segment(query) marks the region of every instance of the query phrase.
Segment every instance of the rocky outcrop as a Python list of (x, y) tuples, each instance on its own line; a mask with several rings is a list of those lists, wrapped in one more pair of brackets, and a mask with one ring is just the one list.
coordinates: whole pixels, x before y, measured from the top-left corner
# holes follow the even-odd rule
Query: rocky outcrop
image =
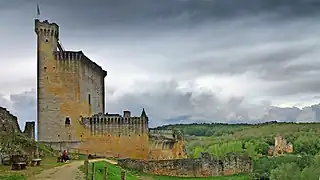
[(13, 132), (20, 132), (21, 134), (21, 130), (20, 130), (17, 117), (11, 114), (6, 108), (0, 107), (0, 132), (8, 133)]
[(10, 113), (6, 108), (0, 107), (0, 133), (6, 134), (14, 132), (17, 133), (22, 133), (28, 137), (32, 139), (34, 139), (35, 135), (35, 122), (26, 122), (24, 132), (21, 131), (19, 126), (17, 117)]

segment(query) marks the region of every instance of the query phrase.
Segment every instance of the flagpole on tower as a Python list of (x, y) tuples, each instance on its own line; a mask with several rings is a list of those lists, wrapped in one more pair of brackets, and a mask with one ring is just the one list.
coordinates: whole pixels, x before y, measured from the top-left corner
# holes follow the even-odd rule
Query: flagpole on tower
[(39, 1), (40, 0), (37, 0), (37, 19), (39, 19), (40, 14)]

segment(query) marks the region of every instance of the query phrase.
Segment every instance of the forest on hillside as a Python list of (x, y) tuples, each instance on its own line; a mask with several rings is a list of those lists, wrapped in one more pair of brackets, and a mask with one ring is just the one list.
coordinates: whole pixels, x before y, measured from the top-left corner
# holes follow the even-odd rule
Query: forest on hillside
[[(253, 172), (249, 175), (254, 179), (294, 180), (307, 179), (305, 180), (319, 179), (320, 173), (320, 142), (320, 123), (287, 123), (275, 121), (261, 124), (223, 124), (219, 123), (205, 124), (186, 124), (168, 125), (155, 128), (155, 129), (172, 130), (180, 130), (183, 134), (186, 142), (185, 147), (186, 152), (189, 157), (200, 157), (202, 152), (207, 152), (216, 158), (222, 158), (230, 154), (246, 155), (253, 159)], [(274, 142), (277, 135), (284, 137), (289, 142), (293, 144), (293, 152), (283, 156), (278, 156), (272, 157), (268, 156), (268, 150), (270, 146), (274, 146)]]

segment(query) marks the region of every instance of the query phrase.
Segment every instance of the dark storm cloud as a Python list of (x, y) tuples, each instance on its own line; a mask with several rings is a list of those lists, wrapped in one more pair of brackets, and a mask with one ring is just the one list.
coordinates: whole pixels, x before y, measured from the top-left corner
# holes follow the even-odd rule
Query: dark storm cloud
[[(291, 1), (285, 0), (198, 0), (134, 0), (96, 0), (92, 1), (80, 0), (56, 0), (54, 1), (40, 1), (40, 6), (43, 14), (50, 14), (49, 16), (58, 19), (63, 19), (69, 22), (64, 24), (83, 26), (91, 26), (91, 28), (98, 28), (102, 26), (111, 26), (116, 24), (125, 25), (138, 26), (146, 23), (151, 25), (164, 22), (177, 26), (191, 26), (206, 21), (216, 21), (227, 20), (247, 16), (255, 16), (263, 14), (268, 15), (274, 20), (287, 19), (318, 15), (319, 13), (320, 2), (315, 0), (295, 0)], [(35, 7), (36, 1), (26, 0), (14, 0), (10, 1), (4, 1), (0, 2), (0, 9), (14, 10), (22, 7), (27, 8)]]
[(310, 16), (319, 13), (320, 1), (300, 0), (289, 1), (287, 0), (233, 0), (160, 0), (138, 0), (134, 1), (128, 0), (97, 0), (93, 1), (75, 0), (61, 1), (63, 0), (57, 0), (55, 1), (42, 1), (43, 4), (52, 8), (60, 9), (60, 11), (64, 16), (69, 12), (68, 17), (73, 18), (77, 18), (79, 22), (86, 22), (92, 24), (99, 24), (105, 22), (132, 23), (151, 22), (156, 20), (177, 18), (177, 20), (182, 16), (186, 16), (189, 22), (194, 22), (210, 20), (217, 18), (218, 19), (238, 18), (240, 16), (254, 16), (258, 14), (276, 14), (284, 18)]

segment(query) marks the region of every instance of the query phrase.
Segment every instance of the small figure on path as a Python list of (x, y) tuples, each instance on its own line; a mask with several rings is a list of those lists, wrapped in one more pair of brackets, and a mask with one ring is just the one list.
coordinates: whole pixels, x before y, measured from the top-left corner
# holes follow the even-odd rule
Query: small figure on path
[(71, 159), (70, 158), (67, 151), (65, 149), (63, 153), (62, 152), (62, 157), (63, 161), (67, 162)]

